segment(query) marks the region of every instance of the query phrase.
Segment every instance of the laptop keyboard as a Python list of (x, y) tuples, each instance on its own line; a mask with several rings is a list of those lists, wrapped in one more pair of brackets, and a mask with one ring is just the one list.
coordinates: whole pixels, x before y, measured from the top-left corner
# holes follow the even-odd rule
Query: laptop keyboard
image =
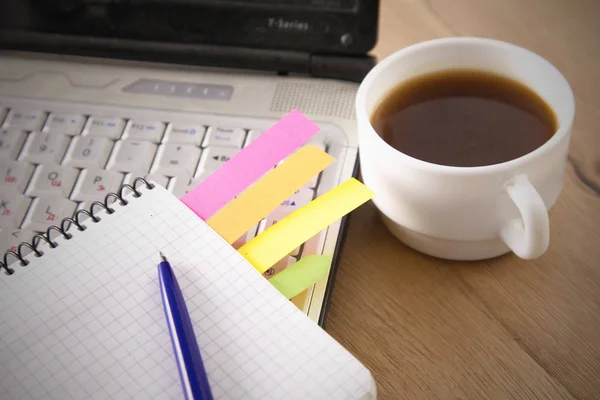
[[(181, 197), (239, 151), (258, 137), (263, 132), (250, 124), (240, 123), (240, 118), (224, 118), (217, 124), (209, 126), (190, 122), (153, 120), (151, 111), (144, 119), (123, 116), (97, 115), (93, 113), (69, 113), (47, 110), (0, 107), (0, 251), (15, 250), (19, 242), (30, 241), (35, 233), (42, 232), (79, 209), (88, 209), (92, 201), (102, 201), (106, 195), (139, 176), (149, 179), (166, 188), (177, 197)], [(320, 182), (317, 176), (300, 190), (233, 244), (237, 248), (296, 209), (311, 201)], [(266, 272), (265, 277), (273, 276), (305, 254), (316, 254), (319, 240), (318, 235), (301, 246)], [(327, 151), (325, 143), (316, 141), (309, 143)]]

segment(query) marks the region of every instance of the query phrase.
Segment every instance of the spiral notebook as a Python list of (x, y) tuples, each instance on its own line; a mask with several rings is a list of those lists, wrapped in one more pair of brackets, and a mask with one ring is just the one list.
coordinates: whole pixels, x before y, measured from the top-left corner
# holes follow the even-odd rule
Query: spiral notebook
[(375, 391), (372, 375), (357, 359), (275, 290), (246, 260), (182, 203), (161, 187), (138, 187), (141, 196), (125, 195), (128, 205), (112, 204), (115, 213), (109, 214), (97, 206), (93, 212), (100, 220), (94, 223), (90, 217), (81, 223), (87, 227), (82, 232), (72, 226), (70, 240), (59, 235), (55, 240), (56, 247), (38, 246), (44, 254), (39, 258), (30, 253), (27, 267), (12, 263), (13, 275), (0, 275), (0, 399), (184, 399), (162, 306), (157, 274), (158, 252), (163, 251), (170, 260), (185, 297), (215, 399), (329, 399), (374, 399)]

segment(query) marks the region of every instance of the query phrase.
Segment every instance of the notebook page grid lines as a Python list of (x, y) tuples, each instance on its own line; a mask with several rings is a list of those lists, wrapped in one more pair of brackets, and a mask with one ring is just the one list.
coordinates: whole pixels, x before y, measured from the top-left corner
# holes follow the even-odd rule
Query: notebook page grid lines
[(86, 220), (88, 228), (85, 232), (74, 231), (72, 240), (57, 239), (58, 249), (45, 249), (45, 255), (38, 260), (31, 256), (29, 267), (17, 267), (14, 275), (0, 277), (0, 358), (8, 361), (0, 364), (0, 398), (56, 398), (64, 399), (95, 398), (183, 398), (160, 298), (156, 268), (158, 251), (162, 250), (171, 261), (186, 299), (215, 399), (303, 399), (310, 398), (345, 399), (360, 398), (371, 389), (371, 376), (354, 358), (277, 292), (212, 230), (165, 190), (157, 188), (135, 199), (127, 206), (114, 205), (116, 212), (110, 215), (98, 213), (102, 220), (98, 225)]
[[(41, 355), (40, 364), (49, 371), (39, 376), (33, 368), (28, 372), (40, 380), (39, 386), (22, 383), (29, 391), (28, 395), (16, 392), (14, 398), (123, 398), (146, 397), (152, 395), (165, 396), (160, 390), (166, 377), (170, 377), (171, 390), (178, 389), (176, 377), (152, 367), (155, 363), (139, 363), (135, 349), (152, 350), (152, 346), (144, 348), (134, 335), (139, 327), (159, 328), (162, 334), (164, 324), (150, 323), (146, 315), (128, 326), (123, 326), (122, 321), (134, 321), (135, 307), (135, 296), (143, 286), (132, 284), (115, 287), (118, 269), (126, 264), (128, 256), (119, 257), (104, 253), (99, 260), (96, 251), (109, 243), (106, 236), (98, 235), (91, 244), (85, 238), (112, 216), (102, 216), (107, 219), (98, 225), (87, 223), (89, 229), (84, 232), (75, 232), (72, 241), (60, 241), (58, 251), (47, 249), (40, 263), (33, 262), (27, 267), (18, 269), (16, 274), (8, 278), (8, 288), (35, 292), (37, 288), (32, 282), (49, 282), (38, 286), (48, 288), (33, 301), (49, 305), (37, 315), (45, 315), (50, 329), (41, 340), (41, 346), (33, 347), (34, 354)], [(136, 380), (144, 377), (159, 379), (160, 385), (152, 387), (148, 393), (143, 392)], [(75, 281), (77, 274), (74, 269), (93, 263), (98, 266), (101, 262), (104, 270), (89, 268), (84, 280)], [(169, 342), (165, 341), (155, 354), (167, 356)], [(18, 304), (13, 305), (23, 319), (30, 320)], [(19, 283), (27, 282), (23, 285), (13, 284), (10, 278), (20, 276)], [(122, 367), (137, 366), (143, 367), (125, 372)], [(68, 310), (79, 316), (79, 321), (71, 319)], [(107, 291), (115, 293), (114, 298), (109, 300), (106, 296)], [(58, 372), (62, 370), (74, 375), (74, 379)], [(120, 307), (115, 305), (113, 299), (123, 301)], [(161, 315), (155, 312), (154, 319), (160, 322)], [(6, 347), (18, 351), (13, 342)], [(73, 356), (67, 351), (65, 344), (72, 348)], [(42, 385), (51, 392), (39, 392)], [(58, 265), (59, 261), (68, 261), (62, 267)], [(79, 247), (75, 241), (86, 243)], [(1, 387), (6, 389), (5, 382), (0, 382)], [(73, 297), (65, 293), (72, 290)], [(15, 376), (21, 380), (26, 376)], [(126, 391), (117, 391), (124, 387)], [(29, 364), (28, 368), (36, 367)], [(29, 346), (33, 343), (23, 343)]]

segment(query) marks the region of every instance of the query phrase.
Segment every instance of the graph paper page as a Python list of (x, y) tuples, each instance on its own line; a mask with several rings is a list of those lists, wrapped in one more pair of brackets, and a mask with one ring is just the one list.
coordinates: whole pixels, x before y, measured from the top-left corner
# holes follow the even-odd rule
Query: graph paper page
[(42, 258), (29, 257), (30, 264), (23, 268), (14, 263), (15, 274), (0, 276), (0, 399), (184, 399), (162, 305), (157, 272), (160, 250), (168, 257), (184, 294), (215, 399), (274, 399), (374, 399), (373, 381), (369, 371), (347, 351), (280, 294), (233, 249), (182, 203), (159, 186), (151, 190), (143, 189), (141, 198), (130, 198), (127, 206), (114, 205), (115, 214), (99, 214), (101, 222), (84, 221), (87, 229), (81, 232), (71, 227), (72, 240), (57, 237), (58, 248), (45, 247)]

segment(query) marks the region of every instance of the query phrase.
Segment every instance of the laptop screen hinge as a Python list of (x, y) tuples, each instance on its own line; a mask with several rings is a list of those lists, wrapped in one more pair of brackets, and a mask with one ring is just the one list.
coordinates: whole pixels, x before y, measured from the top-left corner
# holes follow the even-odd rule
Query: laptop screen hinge
[(164, 42), (139, 41), (135, 40), (62, 35), (11, 31), (0, 29), (0, 49), (43, 52), (48, 53), (122, 59), (236, 69), (263, 71), (270, 71), (282, 74), (296, 74), (350, 81), (360, 82), (375, 63), (373, 57), (367, 56), (315, 54), (297, 51), (196, 44)]
[(310, 62), (310, 75), (314, 77), (338, 79), (356, 82), (360, 82), (375, 64), (375, 58), (368, 55), (356, 56), (342, 55), (312, 54)]

